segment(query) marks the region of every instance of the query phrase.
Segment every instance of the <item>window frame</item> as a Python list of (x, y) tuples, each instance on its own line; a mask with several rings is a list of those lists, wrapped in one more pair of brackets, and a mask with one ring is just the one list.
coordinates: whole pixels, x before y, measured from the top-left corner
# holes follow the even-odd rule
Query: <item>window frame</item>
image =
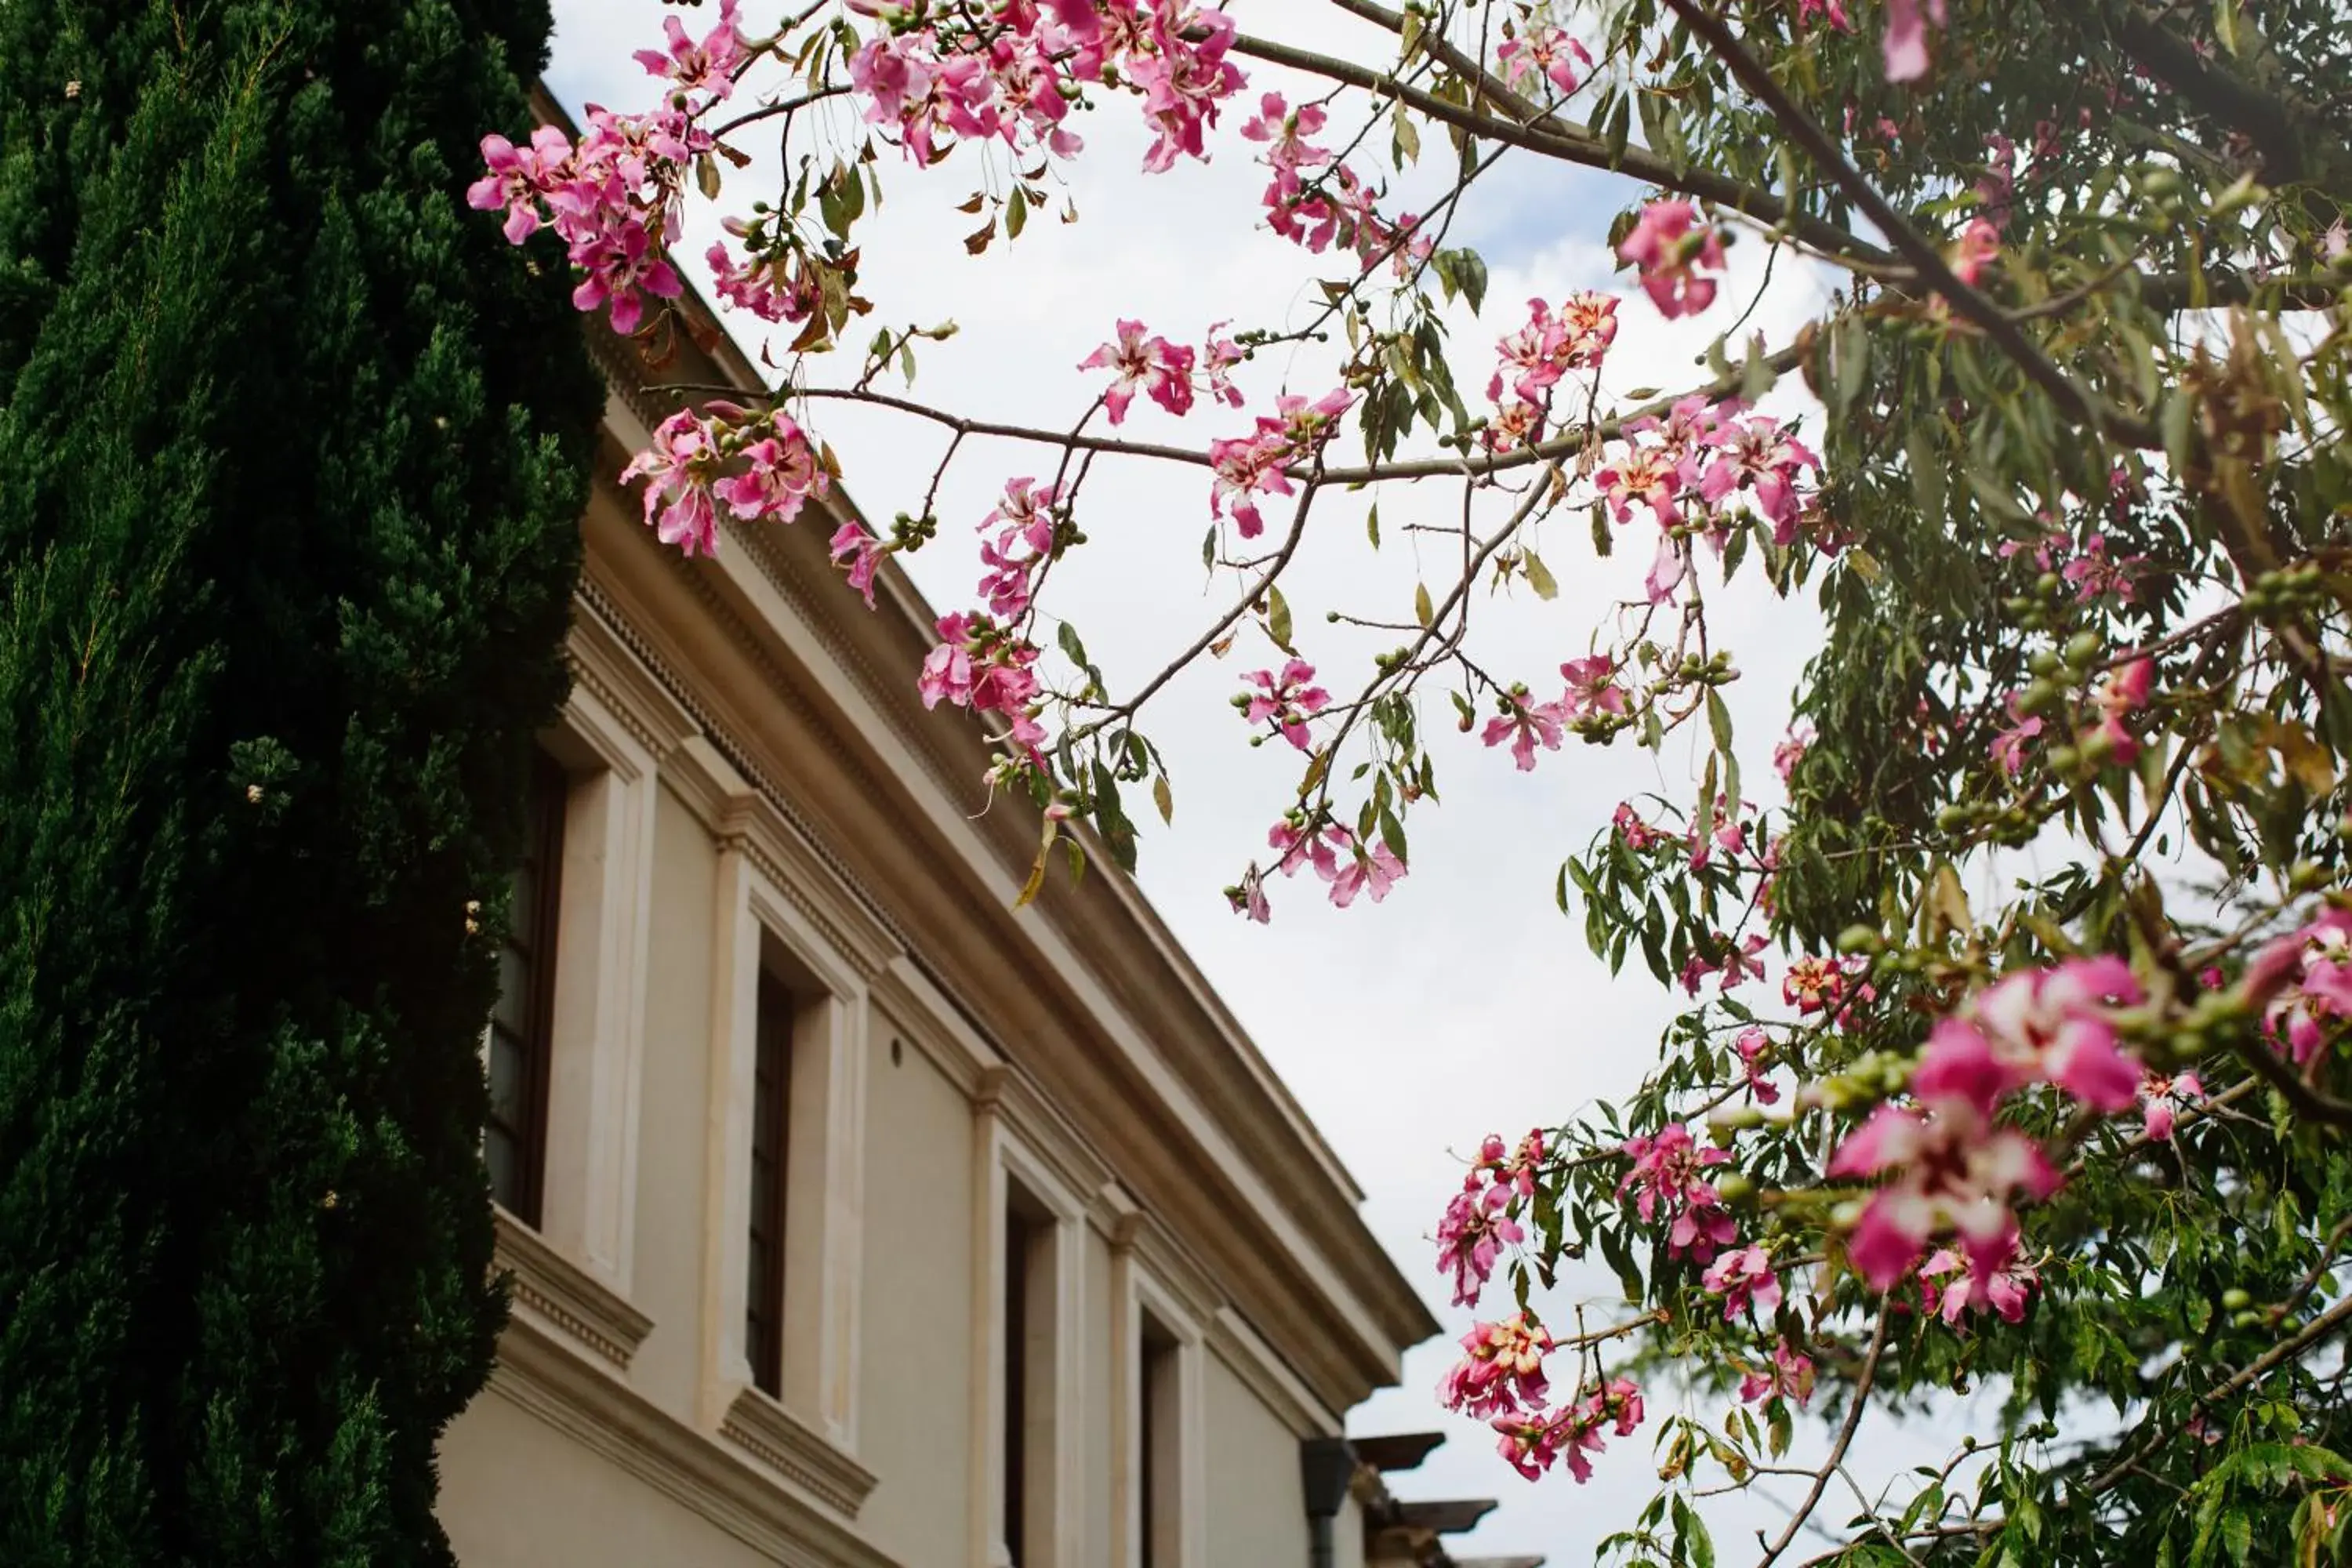
[(510, 1125), (498, 1115), (494, 1098), (486, 1117), (485, 1143), (492, 1131), (507, 1138), (514, 1149), (516, 1182), (509, 1201), (493, 1192), (494, 1200), (521, 1224), (537, 1231), (544, 1213), (547, 1139), (553, 1064), (555, 978), (562, 948), (562, 872), (572, 779), (561, 763), (542, 747), (534, 746), (528, 782), (526, 868), (533, 872), (527, 943), (516, 939), (526, 912), (511, 909), (499, 950), (519, 949), (523, 954), (527, 994), (521, 1002), (521, 1027), (510, 1030), (499, 1018), (495, 1008), (486, 1031), (485, 1058), (493, 1074), (501, 1036), (510, 1043), (520, 1062), (520, 1123)]

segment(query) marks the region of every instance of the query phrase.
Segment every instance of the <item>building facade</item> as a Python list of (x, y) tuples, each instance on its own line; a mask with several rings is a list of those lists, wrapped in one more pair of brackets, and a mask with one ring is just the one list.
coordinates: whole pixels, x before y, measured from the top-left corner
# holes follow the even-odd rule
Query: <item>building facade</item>
[[(611, 390), (570, 649), (576, 689), (545, 751), (488, 1058), (495, 1107), (485, 1142), (515, 1308), (490, 1386), (442, 1445), (443, 1517), (466, 1568), (1293, 1568), (1443, 1560), (1425, 1528), (1406, 1559), (1385, 1556), (1405, 1525), (1369, 1466), (1336, 1444), (1348, 1409), (1397, 1376), (1401, 1353), (1437, 1325), (1357, 1215), (1360, 1191), (1133, 886), (1105, 861), (1014, 911), (1037, 837), (1025, 810), (974, 814), (987, 749), (962, 714), (922, 709), (914, 684), (934, 618), (902, 576), (886, 570), (870, 613), (826, 560), (830, 521), (727, 531), (718, 558), (689, 561), (655, 541), (616, 474), (668, 408), (646, 388), (665, 382), (757, 384), (733, 350), (683, 342), (657, 370), (634, 343), (593, 331)], [(710, 319), (689, 300), (686, 318), (717, 343)]]

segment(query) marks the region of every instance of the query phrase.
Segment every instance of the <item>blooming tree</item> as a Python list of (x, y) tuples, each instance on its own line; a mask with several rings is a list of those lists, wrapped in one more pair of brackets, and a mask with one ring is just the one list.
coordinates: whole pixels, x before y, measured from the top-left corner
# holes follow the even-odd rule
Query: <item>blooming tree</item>
[[(997, 748), (986, 787), (1034, 802), (1042, 827), (1032, 898), (1061, 850), (1134, 859), (1136, 798), (1172, 799), (1149, 711), (1180, 670), (1233, 657), (1236, 738), (1296, 750), (1302, 769), (1226, 894), (1247, 920), (1317, 888), (1335, 904), (1410, 898), (1408, 821), (1437, 802), (1441, 766), (1565, 767), (1570, 743), (1696, 749), (1691, 796), (1626, 803), (1564, 860), (1556, 900), (1612, 970), (1634, 963), (1688, 1000), (1640, 1091), (1573, 1123), (1488, 1136), (1436, 1228), (1439, 1269), (1481, 1317), (1440, 1397), (1492, 1425), (1509, 1465), (1584, 1478), (1592, 1451), (1650, 1431), (1662, 1484), (1610, 1544), (1628, 1562), (1714, 1562), (1695, 1495), (1783, 1476), (1799, 1498), (1759, 1556), (1864, 1563), (2336, 1561), (2352, 1484), (2343, 1389), (2352, 1208), (2352, 879), (2347, 877), (2352, 413), (2352, 34), (2334, 0), (1325, 0), (1381, 41), (1355, 58), (1283, 41), (1307, 0), (1234, 15), (1179, 0), (827, 0), (750, 10), (729, 0), (668, 19), (640, 103), (518, 145), (491, 136), (473, 202), (576, 269), (578, 305), (622, 332), (662, 333), (687, 205), (717, 204), (716, 291), (782, 374), (769, 401), (694, 386), (627, 470), (660, 537), (692, 553), (719, 548), (722, 519), (788, 523), (840, 476), (823, 436), (828, 405), (871, 404), (952, 431), (945, 462), (998, 463), (1003, 499), (983, 518), (839, 523), (831, 553), (868, 602), (881, 561), (971, 522), (984, 572), (920, 671), (922, 700), (969, 709)], [(1140, 177), (1214, 155), (1264, 166), (1255, 222), (1295, 245), (1314, 306), (1291, 319), (1206, 327), (1118, 319), (1070, 376), (1067, 428), (1014, 426), (920, 403), (905, 383), (952, 330), (860, 326), (858, 224), (895, 180), (973, 185), (971, 250), (1019, 242), (1095, 115), (1135, 115), (1150, 132)], [(1085, 543), (1087, 475), (1105, 454), (1153, 460), (1197, 495), (1223, 609), (1154, 673), (1115, 684), (1051, 591), (1056, 564)], [(1609, 236), (1625, 288), (1488, 300), (1485, 263), (1451, 233), (1507, 160), (1614, 170), (1646, 187)], [(1709, 633), (1707, 594), (1744, 573), (1826, 623), (1785, 737), (1734, 736), (1735, 650)], [(1405, 604), (1331, 605), (1293, 569), (1310, 528), (1379, 531), (1381, 496), (1450, 497), (1442, 570)], [(1545, 668), (1496, 668), (1472, 626), (1492, 592), (1553, 600), (1568, 518), (1622, 589), (1600, 625), (1561, 625)], [(1908, 1482), (1865, 1491), (1844, 1465), (1866, 1405), (1912, 1411), (1979, 1382), (2004, 1391), (2000, 1419)], [(1694, 318), (1718, 332), (1703, 381), (1610, 400), (1600, 374), (1633, 311)], [(1726, 264), (1735, 244), (1834, 279), (1831, 305), (1784, 342), (1749, 333)], [(1293, 601), (1394, 643), (1356, 671), (1319, 656)], [(1328, 384), (1257, 389), (1248, 373), (1307, 341), (1341, 346)], [(1623, 1282), (1622, 1310), (1561, 1300), (1561, 1265), (1597, 1258)], [(1651, 1418), (1638, 1378), (1671, 1362), (1700, 1412)], [(1792, 1423), (1815, 1404), (1832, 1418), (1818, 1467), (1790, 1459)], [(1805, 388), (1793, 418), (1758, 407), (1789, 377)], [(1146, 439), (1147, 404), (1194, 437)], [(772, 143), (786, 180), (740, 174)], [(1748, 792), (1767, 752), (1782, 805)]]

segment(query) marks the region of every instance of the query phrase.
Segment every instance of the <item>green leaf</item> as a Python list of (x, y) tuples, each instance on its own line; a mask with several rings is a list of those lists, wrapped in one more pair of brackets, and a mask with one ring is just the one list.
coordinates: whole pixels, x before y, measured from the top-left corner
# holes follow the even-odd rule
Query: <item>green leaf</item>
[(1008, 239), (1018, 237), (1025, 226), (1028, 205), (1024, 192), (1019, 184), (1015, 183), (1010, 196), (1006, 212), (1005, 231)]
[(1269, 634), (1277, 646), (1286, 653), (1296, 653), (1292, 642), (1292, 619), (1286, 602), (1278, 588), (1269, 585), (1267, 591), (1268, 611), (1266, 625)]
[(1167, 776), (1162, 773), (1155, 778), (1153, 788), (1153, 799), (1164, 824), (1172, 824), (1172, 794)]
[(1415, 612), (1417, 623), (1424, 629), (1430, 626), (1433, 618), (1433, 608), (1431, 596), (1425, 584), (1417, 584), (1415, 594)]
[(1733, 731), (1731, 718), (1718, 689), (1711, 687), (1707, 689), (1706, 706), (1710, 731), (1716, 749), (1728, 759), (1732, 750)]
[(1376, 550), (1381, 546), (1381, 537), (1378, 503), (1374, 501), (1368, 514), (1367, 524), (1368, 536), (1372, 546)]
[(1549, 601), (1555, 599), (1559, 591), (1557, 583), (1538, 555), (1532, 549), (1522, 552), (1522, 569), (1528, 584), (1540, 600)]
[(1417, 162), (1421, 149), (1420, 136), (1413, 119), (1400, 100), (1396, 106), (1393, 116), (1395, 149), (1400, 168), (1405, 163)]

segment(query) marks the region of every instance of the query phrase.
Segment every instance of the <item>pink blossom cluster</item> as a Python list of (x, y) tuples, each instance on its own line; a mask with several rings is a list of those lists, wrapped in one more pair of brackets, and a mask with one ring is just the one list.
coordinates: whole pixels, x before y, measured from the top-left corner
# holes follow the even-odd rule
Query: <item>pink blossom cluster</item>
[(1730, 1159), (1727, 1151), (1699, 1144), (1684, 1123), (1670, 1123), (1654, 1133), (1625, 1140), (1621, 1151), (1633, 1163), (1616, 1188), (1621, 1199), (1631, 1190), (1634, 1207), (1644, 1224), (1666, 1223), (1668, 1253), (1704, 1267), (1736, 1238), (1736, 1226), (1706, 1171)]
[(756, 416), (732, 404), (714, 401), (697, 410), (683, 410), (667, 418), (654, 432), (651, 443), (622, 470), (623, 484), (645, 480), (644, 517), (663, 542), (676, 546), (688, 555), (714, 553), (717, 548), (718, 508), (722, 504), (739, 519), (793, 522), (809, 499), (825, 494), (829, 477), (802, 429), (790, 418), (777, 410)]
[(1549, 416), (1553, 389), (1571, 371), (1599, 369), (1617, 332), (1615, 299), (1582, 290), (1564, 300), (1556, 315), (1541, 298), (1529, 300), (1528, 322), (1497, 343), (1499, 364), (1487, 387), (1487, 396), (1496, 409), (1481, 437), (1488, 450), (1500, 453), (1538, 441)]
[(2324, 1044), (2327, 1023), (2352, 1017), (2352, 910), (2331, 907), (2300, 930), (2266, 946), (2250, 964), (2246, 983), (2251, 998), (2263, 1009), (2265, 1029), (2273, 1040), (2282, 1042), (2298, 1067), (2310, 1064)]
[(1418, 216), (1404, 213), (1392, 224), (1377, 210), (1380, 193), (1347, 163), (1333, 163), (1331, 151), (1308, 141), (1328, 124), (1328, 112), (1318, 104), (1290, 105), (1280, 92), (1263, 95), (1258, 113), (1242, 127), (1242, 137), (1265, 146), (1260, 160), (1273, 174), (1262, 197), (1269, 226), (1279, 236), (1317, 255), (1337, 243), (1354, 251), (1368, 272), (1385, 258), (1400, 279), (1431, 253), (1434, 240), (1422, 233)]
[(1746, 1370), (1739, 1389), (1739, 1397), (1744, 1404), (1774, 1397), (1792, 1399), (1801, 1408), (1808, 1405), (1815, 1384), (1815, 1368), (1811, 1360), (1782, 1340), (1777, 1343), (1769, 1362), (1763, 1367)]
[(589, 129), (575, 148), (561, 132), (542, 125), (520, 148), (499, 135), (486, 136), (479, 144), (487, 173), (467, 190), (468, 205), (482, 211), (504, 210), (509, 241), (522, 244), (545, 223), (566, 242), (572, 265), (583, 274), (572, 300), (583, 313), (606, 308), (614, 331), (634, 333), (643, 317), (643, 293), (676, 299), (683, 285), (662, 252), (677, 238), (686, 168), (714, 143), (698, 122), (702, 113), (732, 95), (736, 76), (751, 56), (738, 25), (738, 0), (721, 0), (715, 26), (698, 41), (675, 15), (665, 18), (666, 47), (638, 51), (635, 58), (667, 86), (663, 106), (643, 116), (621, 116), (593, 105), (585, 111)]
[(1520, 1203), (1532, 1199), (1546, 1142), (1540, 1129), (1528, 1132), (1510, 1152), (1500, 1136), (1490, 1134), (1482, 1143), (1480, 1155), (1442, 1217), (1436, 1234), (1439, 1272), (1453, 1275), (1454, 1306), (1475, 1305), (1500, 1255), (1501, 1247), (1524, 1241), (1524, 1231), (1512, 1215)]
[(1246, 437), (1212, 440), (1207, 450), (1213, 472), (1212, 515), (1217, 517), (1231, 516), (1243, 538), (1255, 538), (1265, 527), (1255, 499), (1265, 494), (1290, 495), (1296, 492), (1286, 470), (1290, 464), (1307, 458), (1337, 433), (1339, 418), (1354, 402), (1352, 394), (1339, 388), (1312, 402), (1298, 395), (1279, 395), (1276, 416), (1257, 416), (1254, 431)]
[(1752, 1025), (1742, 1029), (1734, 1040), (1735, 1049), (1741, 1062), (1745, 1088), (1757, 1103), (1767, 1105), (1777, 1103), (1780, 1097), (1780, 1089), (1764, 1076), (1766, 1060), (1772, 1048), (1769, 1035), (1762, 1027)]
[(1033, 668), (1040, 651), (1025, 639), (998, 626), (986, 614), (959, 612), (943, 616), (935, 624), (940, 641), (927, 657), (919, 676), (919, 690), (926, 709), (943, 701), (981, 713), (998, 712), (1009, 722), (1007, 740), (1026, 751), (1034, 762), (1047, 735), (1037, 719), (1042, 710), (1039, 681)]
[(1541, 1325), (1529, 1322), (1523, 1312), (1498, 1322), (1477, 1322), (1460, 1342), (1465, 1355), (1444, 1374), (1438, 1394), (1444, 1406), (1480, 1420), (1541, 1411), (1549, 1392), (1543, 1360), (1555, 1347), (1551, 1335)]
[(1591, 1479), (1591, 1455), (1604, 1448), (1604, 1427), (1620, 1438), (1633, 1435), (1645, 1416), (1644, 1400), (1639, 1386), (1622, 1376), (1601, 1384), (1574, 1400), (1548, 1411), (1539, 1409), (1495, 1417), (1491, 1423), (1499, 1435), (1498, 1448), (1503, 1458), (1528, 1479), (1538, 1479), (1556, 1463), (1564, 1463), (1580, 1485)]
[(2144, 1134), (2153, 1142), (2170, 1142), (2179, 1112), (2192, 1107), (2204, 1097), (2201, 1081), (2195, 1072), (2185, 1071), (2171, 1075), (2150, 1072), (2140, 1086), (2139, 1096), (2145, 1106)]
[(1635, 507), (1647, 507), (1661, 529), (1660, 542), (1644, 586), (1652, 604), (1669, 603), (1687, 571), (1687, 552), (1675, 531), (1685, 528), (1705, 531), (1719, 550), (1727, 538), (1727, 503), (1736, 496), (1747, 494), (1771, 526), (1774, 543), (1785, 546), (1797, 542), (1810, 497), (1803, 488), (1805, 469), (1820, 474), (1820, 460), (1783, 423), (1764, 415), (1742, 418), (1746, 405), (1734, 398), (1713, 404), (1696, 395), (1676, 401), (1664, 417), (1646, 417), (1626, 423), (1624, 451), (1596, 473), (1594, 482), (1618, 524), (1628, 522)]
[(2042, 1082), (2056, 1087), (2093, 1110), (2113, 1114), (2138, 1100), (2144, 1071), (2118, 1043), (2116, 1013), (2145, 999), (2137, 981), (2122, 960), (2099, 956), (2010, 974), (1979, 994), (1966, 1013), (1938, 1022), (1911, 1079), (1917, 1108), (1884, 1105), (1834, 1152), (1831, 1176), (1891, 1174), (1865, 1205), (1848, 1247), (1853, 1265), (1875, 1289), (1886, 1289), (1916, 1261), (1933, 1236), (1956, 1232), (1969, 1268), (1969, 1291), (1988, 1292), (2016, 1255), (2019, 1233), (2011, 1204), (2016, 1194), (2046, 1198), (2061, 1179), (2037, 1142), (1994, 1120), (2001, 1100), (2016, 1090)]
[[(1312, 831), (1298, 814), (1293, 814), (1269, 829), (1268, 845), (1278, 855), (1276, 869), (1288, 878), (1303, 865), (1309, 865), (1328, 887), (1331, 902), (1341, 909), (1349, 906), (1360, 893), (1368, 893), (1375, 903), (1382, 900), (1394, 883), (1406, 876), (1407, 865), (1382, 841), (1365, 846), (1347, 827), (1328, 823)], [(1262, 921), (1265, 916), (1254, 908), (1250, 914)]]
[(1254, 727), (1269, 724), (1299, 752), (1310, 750), (1311, 739), (1307, 720), (1328, 706), (1331, 697), (1323, 688), (1313, 685), (1315, 668), (1296, 657), (1286, 661), (1279, 674), (1267, 668), (1247, 673), (1243, 679), (1258, 689), (1235, 699), (1245, 721)]
[(1961, 1251), (1948, 1247), (1937, 1249), (1918, 1270), (1925, 1310), (1940, 1317), (1947, 1325), (1956, 1325), (1966, 1310), (1989, 1309), (2011, 1324), (2022, 1321), (2028, 1299), (2039, 1281), (2036, 1268), (2013, 1255), (1989, 1271), (1979, 1269)]
[(1482, 742), (1490, 749), (1508, 742), (1517, 771), (1533, 771), (1537, 750), (1559, 751), (1568, 729), (1607, 736), (1628, 713), (1629, 696), (1616, 679), (1618, 666), (1605, 654), (1568, 660), (1559, 668), (1566, 688), (1559, 699), (1537, 703), (1523, 684), (1498, 694), (1499, 715), (1488, 721), (1482, 731)]
[(1719, 994), (1727, 994), (1751, 978), (1760, 978), (1765, 971), (1759, 955), (1769, 943), (1761, 933), (1751, 933), (1742, 941), (1727, 932), (1716, 931), (1710, 945), (1720, 956), (1711, 957), (1696, 947), (1687, 959), (1678, 978), (1688, 994), (1696, 996), (1707, 978), (1717, 979)]
[(2077, 603), (2087, 604), (2110, 594), (2122, 605), (2135, 602), (2134, 576), (2147, 563), (2145, 554), (2110, 559), (2105, 534), (2093, 531), (2078, 549), (2067, 533), (2054, 531), (2038, 540), (2004, 542), (1998, 552), (2004, 560), (2030, 551), (2038, 568), (2043, 572), (2057, 571), (2064, 583), (2074, 589)]
[(979, 525), (983, 536), (981, 552), (983, 572), (979, 586), (992, 616), (1004, 625), (1017, 622), (1028, 613), (1038, 574), (1055, 554), (1054, 511), (1059, 496), (1056, 485), (1037, 486), (1033, 477), (1018, 477), (1008, 481), (1004, 495)]

